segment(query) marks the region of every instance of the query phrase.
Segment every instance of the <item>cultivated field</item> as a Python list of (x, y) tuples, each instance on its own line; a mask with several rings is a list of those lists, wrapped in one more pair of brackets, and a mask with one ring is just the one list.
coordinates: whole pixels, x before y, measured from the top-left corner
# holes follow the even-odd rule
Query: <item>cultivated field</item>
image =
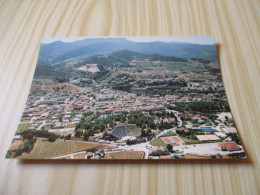
[[(188, 153), (185, 155), (186, 159), (213, 159), (209, 156), (201, 155), (190, 154)], [(229, 157), (228, 156), (216, 155), (215, 154), (215, 158), (218, 159), (228, 159)]]
[(140, 151), (130, 151), (124, 150), (126, 151), (111, 153), (107, 153), (105, 156), (106, 159), (143, 159), (145, 154), (144, 152)]
[(199, 155), (191, 154), (187, 154), (185, 155), (186, 159), (211, 159), (211, 157), (209, 156)]
[(42, 139), (38, 138), (31, 152), (29, 153), (24, 153), (20, 156), (17, 158), (26, 159), (49, 159), (55, 157), (64, 155), (77, 152), (80, 151), (90, 148), (96, 147), (101, 148), (106, 148), (106, 146), (103, 146), (99, 144), (95, 144), (83, 142), (67, 141), (57, 140), (54, 142), (42, 141)]
[(73, 156), (73, 159), (85, 159), (85, 153), (81, 153), (83, 154), (77, 154)]

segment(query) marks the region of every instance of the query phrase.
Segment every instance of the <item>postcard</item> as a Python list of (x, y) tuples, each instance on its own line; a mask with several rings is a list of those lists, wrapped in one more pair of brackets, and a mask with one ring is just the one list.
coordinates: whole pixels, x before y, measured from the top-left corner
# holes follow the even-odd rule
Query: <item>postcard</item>
[(247, 158), (240, 141), (229, 106), (222, 79), (218, 61), (214, 37), (208, 36), (176, 37), (172, 36), (166, 37), (150, 36), (152, 37), (51, 37), (42, 38), (37, 63), (28, 98), (22, 114), (20, 123), (5, 158), (26, 159), (151, 159), (212, 159)]

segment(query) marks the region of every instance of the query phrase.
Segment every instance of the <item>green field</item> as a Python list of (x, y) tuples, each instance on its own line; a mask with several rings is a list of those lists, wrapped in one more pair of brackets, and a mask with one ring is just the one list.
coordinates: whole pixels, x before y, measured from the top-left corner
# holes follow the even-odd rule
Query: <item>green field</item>
[(176, 136), (176, 133), (175, 133), (171, 131), (168, 132), (160, 136), (161, 137), (175, 136)]
[(194, 72), (203, 72), (206, 71), (202, 68), (198, 67), (193, 67), (189, 64), (169, 64), (166, 68), (167, 70), (174, 71), (179, 71)]
[(47, 90), (35, 89), (31, 89), (30, 91), (30, 95), (41, 96), (43, 96), (47, 94), (49, 92)]
[(201, 142), (197, 139), (192, 139), (178, 135), (186, 144), (198, 144), (203, 143)]
[(24, 124), (19, 124), (18, 128), (17, 129), (16, 134), (19, 133), (20, 133), (29, 129), (32, 124), (33, 123), (22, 123)]
[(156, 146), (166, 146), (166, 144), (159, 138), (157, 138), (153, 140), (150, 142), (151, 145)]
[(53, 81), (49, 79), (33, 79), (33, 81), (40, 82), (42, 84), (53, 84)]

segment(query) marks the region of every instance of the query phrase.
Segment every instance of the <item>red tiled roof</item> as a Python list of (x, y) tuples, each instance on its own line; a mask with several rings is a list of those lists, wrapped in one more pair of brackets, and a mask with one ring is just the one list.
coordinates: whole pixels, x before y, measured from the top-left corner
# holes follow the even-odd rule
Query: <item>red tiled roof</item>
[(220, 147), (225, 148), (234, 149), (235, 148), (239, 148), (239, 146), (234, 142), (231, 142), (227, 143), (223, 143), (219, 144)]
[(33, 116), (39, 116), (43, 114), (45, 112), (36, 112), (38, 113), (33, 113)]
[(48, 114), (50, 113), (46, 112), (41, 115), (42, 117), (46, 117), (50, 115)]
[(91, 100), (87, 98), (83, 98), (82, 97), (81, 102), (89, 102)]
[(160, 156), (160, 159), (172, 159), (172, 157), (170, 156)]

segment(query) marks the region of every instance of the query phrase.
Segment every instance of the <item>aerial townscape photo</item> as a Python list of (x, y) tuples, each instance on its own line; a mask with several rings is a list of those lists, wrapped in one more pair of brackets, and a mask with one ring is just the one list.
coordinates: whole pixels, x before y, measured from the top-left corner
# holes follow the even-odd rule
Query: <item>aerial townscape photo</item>
[(50, 37), (42, 38), (37, 62), (29, 94), (20, 121), (9, 149), (5, 158), (26, 159), (213, 159), (246, 158), (230, 109), (222, 80), (214, 37), (210, 36), (176, 37), (153, 37)]

